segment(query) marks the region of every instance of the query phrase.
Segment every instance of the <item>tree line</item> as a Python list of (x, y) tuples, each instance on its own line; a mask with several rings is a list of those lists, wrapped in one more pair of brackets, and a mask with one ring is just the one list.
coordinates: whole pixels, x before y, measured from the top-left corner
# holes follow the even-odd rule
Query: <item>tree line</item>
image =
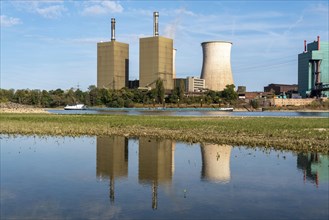
[(210, 104), (214, 103), (221, 104), (235, 104), (238, 98), (238, 94), (234, 90), (234, 85), (229, 85), (222, 91), (218, 92), (212, 91), (208, 91), (198, 95), (185, 93), (182, 85), (174, 89), (171, 94), (167, 95), (165, 93), (162, 80), (157, 80), (155, 88), (147, 91), (143, 90), (123, 88), (119, 90), (115, 90), (103, 88), (98, 88), (93, 85), (89, 86), (87, 91), (72, 88), (65, 91), (59, 88), (55, 90), (20, 89), (0, 89), (0, 102), (11, 102), (20, 104), (31, 105), (39, 107), (50, 108), (58, 107), (80, 103), (90, 106), (123, 107), (132, 107), (144, 104), (146, 105), (155, 104), (163, 104), (167, 103), (178, 104), (182, 103), (191, 104)]

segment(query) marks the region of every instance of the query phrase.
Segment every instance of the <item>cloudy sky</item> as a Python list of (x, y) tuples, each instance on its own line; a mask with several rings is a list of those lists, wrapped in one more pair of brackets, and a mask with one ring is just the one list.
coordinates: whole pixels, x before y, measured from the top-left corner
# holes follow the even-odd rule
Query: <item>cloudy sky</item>
[(87, 89), (89, 85), (95, 85), (97, 72), (97, 42), (110, 40), (110, 21), (112, 17), (116, 18), (116, 40), (130, 44), (130, 80), (139, 79), (139, 38), (153, 35), (153, 12), (158, 11), (160, 15), (159, 20), (160, 35), (174, 39), (174, 46), (177, 50), (176, 61), (177, 77), (200, 76), (202, 65), (202, 42), (219, 40), (232, 41), (231, 62), (235, 86), (246, 85), (248, 91), (261, 91), (268, 83), (297, 84), (297, 57), (303, 50), (303, 41), (312, 42), (320, 35), (322, 41), (328, 41), (328, 1), (304, 0), (247, 1), (104, 1), (15, 1), (1, 0), (1, 88), (10, 89), (55, 89), (59, 88), (66, 89), (79, 87), (83, 90)]

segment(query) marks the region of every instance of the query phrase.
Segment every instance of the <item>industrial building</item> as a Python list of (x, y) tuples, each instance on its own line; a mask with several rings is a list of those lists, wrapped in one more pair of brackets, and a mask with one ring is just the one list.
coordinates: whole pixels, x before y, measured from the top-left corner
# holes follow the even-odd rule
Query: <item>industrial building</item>
[(173, 90), (174, 86), (173, 78), (174, 70), (173, 58), (174, 56), (173, 39), (166, 38), (159, 35), (158, 28), (158, 21), (159, 13), (154, 11), (154, 28), (153, 37), (141, 38), (140, 41), (140, 49), (139, 53), (140, 58), (139, 67), (139, 87), (146, 87), (155, 88), (155, 83), (157, 79), (162, 79), (165, 90)]
[(111, 41), (107, 42), (103, 42), (97, 43), (97, 88), (105, 88), (118, 90), (124, 87), (128, 87), (129, 75), (129, 45), (125, 43), (117, 42), (115, 39), (115, 20), (113, 17), (111, 20)]
[(320, 37), (318, 35), (317, 41), (307, 44), (305, 39), (304, 44), (304, 51), (298, 55), (298, 90), (300, 94), (303, 98), (308, 97), (312, 97), (329, 96), (329, 46), (328, 42), (320, 42)]
[(205, 84), (205, 80), (203, 79), (201, 79), (197, 77), (187, 77), (186, 80), (186, 91), (189, 92), (200, 92), (204, 91), (206, 87)]
[(225, 89), (226, 85), (234, 84), (231, 66), (230, 55), (231, 57), (231, 49), (232, 43), (224, 41), (212, 41), (206, 42), (201, 43), (202, 48), (203, 52), (203, 61), (201, 75), (200, 79), (205, 79), (206, 83), (206, 88), (210, 90), (221, 91)]
[(279, 95), (283, 93), (288, 93), (297, 92), (298, 90), (298, 85), (294, 84), (290, 85), (284, 84), (269, 84), (269, 85), (264, 87), (264, 92), (271, 92), (275, 94), (275, 95)]

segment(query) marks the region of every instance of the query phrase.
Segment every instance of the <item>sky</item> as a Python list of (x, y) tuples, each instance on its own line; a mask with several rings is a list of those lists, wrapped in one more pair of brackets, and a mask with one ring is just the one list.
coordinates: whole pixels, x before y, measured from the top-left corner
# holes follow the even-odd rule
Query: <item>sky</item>
[(298, 54), (303, 52), (304, 39), (309, 43), (315, 41), (319, 35), (322, 41), (328, 41), (328, 0), (324, 1), (309, 0), (243, 1), (136, 1), (76, 1), (72, 0), (60, 1), (18, 1), (1, 0), (1, 76), (0, 87), (4, 89), (41, 89), (50, 90), (60, 88), (64, 90), (71, 88), (85, 90), (91, 85), (96, 85), (97, 79), (97, 42), (104, 41), (110, 41), (111, 36), (110, 28), (111, 18), (116, 18), (116, 41), (129, 44), (129, 80), (139, 79), (139, 38), (153, 36), (153, 11), (159, 11), (159, 35), (174, 39), (174, 46), (177, 50), (176, 57), (176, 73), (178, 78), (184, 78), (188, 76), (200, 77), (203, 59), (201, 43), (207, 41), (229, 41), (233, 43), (231, 53), (231, 64), (235, 86), (246, 86), (248, 91), (263, 91), (263, 87), (271, 83), (286, 84), (297, 84), (298, 78)]

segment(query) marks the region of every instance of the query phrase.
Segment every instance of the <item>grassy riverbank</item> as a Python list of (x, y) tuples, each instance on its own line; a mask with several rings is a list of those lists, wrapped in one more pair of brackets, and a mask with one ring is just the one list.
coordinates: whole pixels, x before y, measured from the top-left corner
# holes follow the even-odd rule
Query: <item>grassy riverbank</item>
[(0, 119), (0, 133), (5, 134), (50, 135), (70, 136), (91, 135), (122, 135), (130, 137), (145, 136), (160, 138), (165, 138), (193, 142), (212, 142), (220, 144), (225, 144), (255, 146), (262, 146), (279, 149), (303, 151), (316, 151), (325, 153), (329, 152), (329, 118), (283, 118), (261, 117), (194, 117), (150, 116), (105, 115), (63, 115), (41, 114), (14, 114), (2, 113)]

